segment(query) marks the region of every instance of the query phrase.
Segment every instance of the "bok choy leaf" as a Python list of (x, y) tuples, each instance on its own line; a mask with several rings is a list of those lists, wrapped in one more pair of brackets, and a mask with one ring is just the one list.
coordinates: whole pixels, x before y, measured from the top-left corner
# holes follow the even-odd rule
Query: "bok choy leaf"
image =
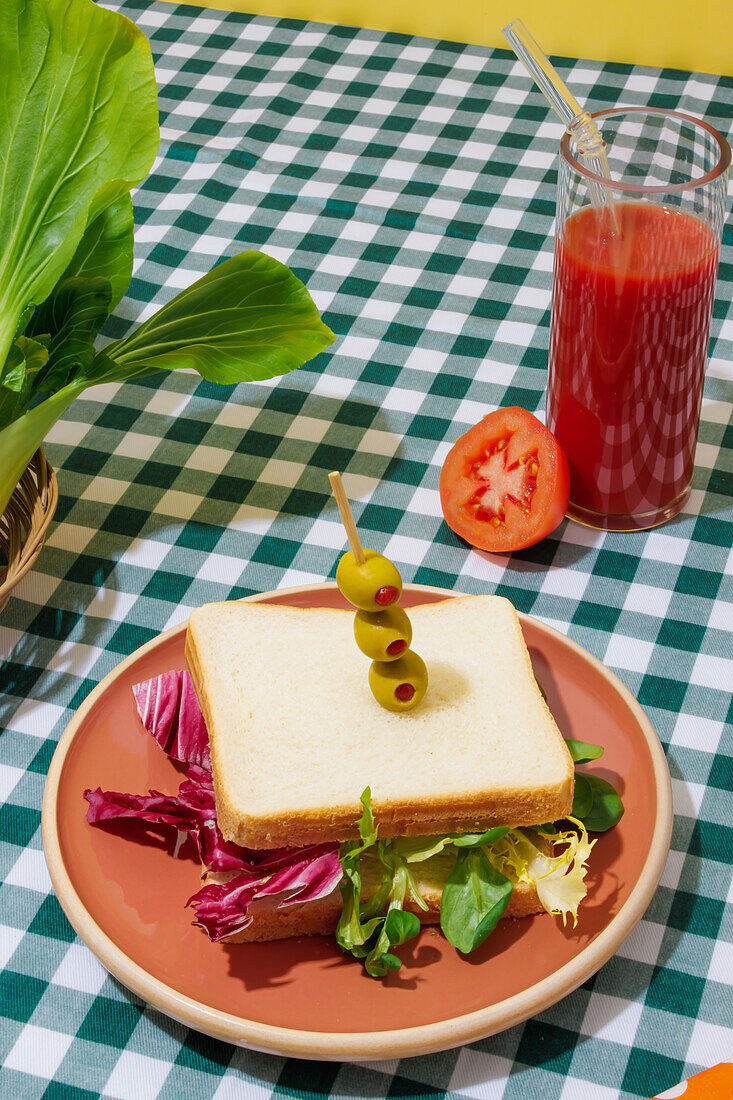
[(0, 363), (6, 360), (23, 310), (46, 299), (74, 256), (87, 227), (90, 210), (104, 204), (143, 179), (152, 166), (159, 142), (156, 88), (149, 45), (144, 35), (127, 19), (84, 0), (4, 0), (0, 7), (0, 66), (3, 108), (0, 114), (0, 148), (3, 160), (0, 206)]
[(150, 171), (159, 143), (156, 86), (148, 40), (130, 21), (87, 0), (4, 0), (0, 5), (0, 70), (4, 104), (0, 116), (0, 352), (0, 515), (23, 471), (55, 421), (87, 386), (138, 378), (156, 371), (192, 368), (209, 381), (226, 384), (264, 380), (299, 367), (334, 341), (304, 286), (287, 267), (255, 251), (226, 259), (123, 339), (96, 350), (95, 338), (130, 284), (133, 258), (133, 212), (129, 190)]
[(104, 355), (115, 362), (116, 368), (108, 368), (94, 381), (133, 377), (157, 370), (192, 368), (210, 382), (226, 384), (261, 380), (295, 369), (330, 344), (334, 336), (322, 322), (305, 287), (286, 266), (260, 252), (247, 251), (224, 261), (172, 300), (128, 336), (104, 348)]

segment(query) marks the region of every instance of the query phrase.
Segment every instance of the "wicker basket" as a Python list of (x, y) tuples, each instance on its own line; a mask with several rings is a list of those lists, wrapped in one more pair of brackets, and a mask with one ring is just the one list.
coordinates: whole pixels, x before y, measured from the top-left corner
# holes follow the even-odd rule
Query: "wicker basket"
[(39, 447), (22, 476), (0, 520), (0, 553), (5, 559), (6, 564), (0, 565), (0, 611), (5, 606), (13, 589), (33, 564), (41, 549), (48, 527), (56, 509), (58, 498), (58, 488), (55, 473), (45, 457), (43, 449)]

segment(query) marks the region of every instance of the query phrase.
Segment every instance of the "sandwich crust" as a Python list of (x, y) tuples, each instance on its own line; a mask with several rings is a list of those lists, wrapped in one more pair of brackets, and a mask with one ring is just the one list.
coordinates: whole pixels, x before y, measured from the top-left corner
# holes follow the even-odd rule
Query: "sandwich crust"
[(186, 639), (186, 658), (209, 731), (219, 825), (225, 838), (249, 848), (266, 849), (356, 838), (362, 790), (371, 787), (373, 809), (383, 837), (483, 830), (497, 824), (530, 825), (565, 817), (572, 807), (574, 771), (570, 755), (537, 686), (515, 609), (500, 596), (460, 597), (410, 609), (414, 648), (426, 661), (430, 679), (427, 696), (415, 710), (395, 715), (380, 708), (367, 687), (368, 660), (358, 651), (353, 638), (353, 613), (347, 610), (310, 609), (242, 602), (207, 605), (192, 612)]

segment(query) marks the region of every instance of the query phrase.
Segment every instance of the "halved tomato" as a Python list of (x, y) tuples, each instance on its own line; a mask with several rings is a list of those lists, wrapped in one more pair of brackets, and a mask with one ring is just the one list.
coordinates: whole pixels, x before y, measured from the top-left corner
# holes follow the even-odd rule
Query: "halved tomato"
[(569, 470), (564, 452), (551, 432), (531, 413), (518, 406), (493, 411), (457, 440), (444, 462), (440, 479), (441, 504), (446, 521), (455, 532), (475, 547), (492, 552), (508, 552), (531, 546), (552, 532), (564, 518), (569, 498)]

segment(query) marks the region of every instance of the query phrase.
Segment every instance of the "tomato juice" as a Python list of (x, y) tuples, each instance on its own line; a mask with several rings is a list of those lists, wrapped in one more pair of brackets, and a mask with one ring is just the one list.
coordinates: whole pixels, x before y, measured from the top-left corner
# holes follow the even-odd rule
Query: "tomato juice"
[(546, 422), (563, 447), (570, 467), (570, 503), (569, 516), (596, 526), (620, 530), (649, 526), (677, 513), (687, 498), (692, 476), (719, 248), (714, 233), (698, 218), (674, 208), (647, 202), (624, 202), (615, 204), (616, 229), (608, 207), (585, 207), (568, 217), (556, 240)]

